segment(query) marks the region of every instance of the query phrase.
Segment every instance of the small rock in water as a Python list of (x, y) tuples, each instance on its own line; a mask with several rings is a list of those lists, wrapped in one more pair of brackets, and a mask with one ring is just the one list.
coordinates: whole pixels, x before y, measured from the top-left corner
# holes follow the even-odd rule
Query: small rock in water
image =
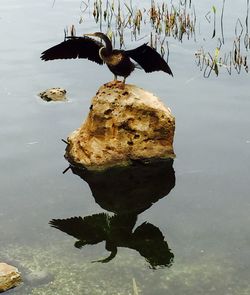
[(0, 293), (8, 290), (15, 287), (21, 283), (21, 275), (17, 268), (12, 266), (5, 263), (0, 263)]
[(40, 93), (39, 94), (39, 95), (43, 100), (48, 101), (62, 101), (66, 99), (66, 90), (62, 88), (50, 88), (52, 89), (48, 89)]

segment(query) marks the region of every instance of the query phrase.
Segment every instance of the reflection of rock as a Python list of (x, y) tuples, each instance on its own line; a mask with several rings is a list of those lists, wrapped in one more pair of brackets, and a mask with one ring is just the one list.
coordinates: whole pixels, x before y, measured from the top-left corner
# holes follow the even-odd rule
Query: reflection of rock
[(175, 176), (172, 159), (155, 161), (146, 164), (135, 163), (131, 166), (108, 169), (102, 172), (94, 172), (71, 166), (72, 172), (78, 175), (89, 184), (92, 193), (97, 203), (104, 209), (118, 214), (127, 213), (134, 213), (138, 214), (146, 210), (154, 203), (168, 194), (175, 185)]
[(0, 292), (3, 292), (7, 290), (17, 286), (21, 281), (21, 275), (16, 267), (14, 267), (5, 263), (0, 263)]
[(61, 101), (66, 99), (66, 90), (62, 88), (50, 88), (52, 89), (48, 89), (40, 93), (39, 94), (39, 95), (43, 100), (48, 101)]
[(68, 137), (69, 144), (66, 151), (66, 156), (71, 163), (81, 165), (90, 170), (102, 170), (108, 167), (115, 166), (120, 166), (130, 164), (132, 160), (158, 158), (174, 158), (173, 145), (173, 141), (175, 126), (175, 119), (171, 114), (170, 109), (164, 106), (157, 97), (150, 93), (133, 85), (124, 85), (119, 82), (113, 82), (104, 85), (100, 88), (93, 100), (88, 117), (82, 126)]
[(170, 266), (173, 260), (174, 255), (169, 248), (168, 244), (160, 230), (155, 226), (149, 223), (145, 222), (136, 227), (137, 215), (148, 209), (151, 205), (168, 194), (175, 185), (175, 176), (172, 159), (167, 160), (154, 161), (147, 164), (137, 163), (128, 167), (111, 168), (101, 172), (96, 172), (80, 169), (82, 168), (71, 167), (72, 171), (84, 180), (88, 182), (97, 203), (103, 208), (114, 213), (114, 216), (104, 213), (83, 217), (75, 217), (64, 219), (54, 219), (50, 221), (51, 226), (56, 228), (76, 238), (75, 247), (80, 248), (86, 245), (90, 245), (97, 244), (104, 241), (106, 245), (106, 250), (111, 252), (107, 258), (98, 261), (100, 262), (108, 262), (116, 256), (119, 247), (124, 247), (136, 250), (142, 256), (146, 259), (152, 268), (160, 266)]

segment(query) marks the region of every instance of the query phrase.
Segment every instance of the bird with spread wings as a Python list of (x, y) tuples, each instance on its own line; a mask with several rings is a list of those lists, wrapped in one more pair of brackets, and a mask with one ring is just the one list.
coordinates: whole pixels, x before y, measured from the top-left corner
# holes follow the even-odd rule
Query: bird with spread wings
[[(123, 77), (123, 82), (125, 83), (126, 78), (133, 72), (137, 64), (147, 73), (157, 71), (162, 71), (172, 76), (173, 76), (172, 72), (168, 64), (158, 52), (153, 48), (145, 44), (131, 50), (123, 50), (113, 49), (111, 41), (108, 36), (100, 32), (98, 32), (91, 34), (86, 34), (82, 37), (72, 36), (66, 36), (64, 41), (48, 49), (41, 54), (41, 59), (45, 61), (59, 59), (69, 59), (84, 58), (97, 63), (101, 65), (105, 63), (114, 75), (114, 80), (117, 80), (117, 76)], [(92, 38), (90, 37), (99, 37), (104, 43), (104, 44)]]

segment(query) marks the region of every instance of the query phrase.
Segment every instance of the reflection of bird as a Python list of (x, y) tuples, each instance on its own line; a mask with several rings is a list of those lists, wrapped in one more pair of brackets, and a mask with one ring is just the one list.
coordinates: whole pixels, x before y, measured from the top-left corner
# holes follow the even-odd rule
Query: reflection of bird
[[(113, 49), (110, 39), (104, 34), (100, 32), (98, 32), (91, 34), (87, 34), (83, 37), (69, 36), (65, 38), (65, 41), (55, 46), (50, 48), (42, 53), (41, 59), (47, 61), (47, 60), (81, 58), (86, 58), (99, 64), (106, 63), (112, 73), (113, 73), (116, 81), (118, 75), (124, 78), (124, 84), (126, 79), (136, 67), (135, 63), (131, 61), (131, 57), (146, 72), (163, 71), (173, 76), (172, 72), (166, 61), (161, 56), (157, 51), (146, 44), (144, 44), (132, 50), (119, 50)], [(105, 44), (105, 46), (100, 42), (86, 36), (99, 37)]]
[(149, 223), (145, 222), (134, 229), (137, 219), (137, 215), (130, 215), (124, 214), (111, 216), (105, 213), (99, 213), (84, 217), (74, 217), (66, 219), (54, 219), (49, 222), (51, 226), (60, 230), (78, 239), (74, 246), (79, 249), (86, 245), (93, 245), (105, 241), (105, 247), (107, 251), (111, 252), (108, 257), (94, 262), (99, 262), (106, 263), (112, 260), (116, 255), (118, 251), (118, 247), (124, 247), (136, 250), (147, 260), (152, 268), (167, 266), (171, 266), (174, 256), (170, 249), (161, 232), (157, 227)]

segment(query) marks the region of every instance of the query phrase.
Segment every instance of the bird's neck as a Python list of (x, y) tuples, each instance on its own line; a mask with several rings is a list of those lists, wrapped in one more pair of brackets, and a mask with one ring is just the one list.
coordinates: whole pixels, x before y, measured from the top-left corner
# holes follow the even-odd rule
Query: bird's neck
[(99, 56), (100, 56), (102, 60), (106, 62), (106, 60), (110, 55), (111, 57), (112, 49), (111, 51), (109, 50), (105, 47), (101, 47), (99, 51)]
[(112, 46), (111, 40), (105, 35), (103, 34), (102, 38), (100, 38), (104, 41), (105, 45), (105, 48), (100, 48), (102, 49), (104, 54), (111, 54), (113, 49)]

